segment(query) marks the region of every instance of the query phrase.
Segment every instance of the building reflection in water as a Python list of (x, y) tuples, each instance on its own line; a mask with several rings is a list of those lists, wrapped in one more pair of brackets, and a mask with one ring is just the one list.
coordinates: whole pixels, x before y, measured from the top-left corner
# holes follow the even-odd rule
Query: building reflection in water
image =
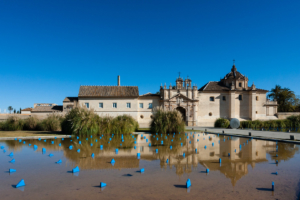
[[(219, 171), (229, 178), (234, 186), (239, 179), (248, 174), (248, 166), (254, 168), (257, 163), (268, 162), (266, 155), (271, 154), (271, 160), (278, 160), (279, 161), (291, 159), (299, 149), (297, 145), (286, 143), (277, 143), (272, 141), (256, 140), (251, 140), (247, 138), (224, 136), (218, 136), (213, 134), (193, 133), (171, 135), (138, 133), (140, 134), (133, 134), (123, 135), (123, 143), (121, 135), (107, 135), (100, 138), (93, 138), (67, 139), (63, 141), (60, 139), (43, 141), (33, 140), (26, 140), (26, 145), (17, 141), (4, 141), (10, 150), (19, 151), (29, 143), (32, 144), (31, 149), (35, 143), (39, 148), (35, 151), (40, 152), (43, 147), (53, 151), (63, 151), (66, 158), (76, 166), (78, 165), (81, 170), (102, 169), (114, 169), (139, 168), (140, 160), (160, 160), (160, 167), (164, 169), (176, 167), (176, 175), (182, 176), (185, 173), (189, 173), (200, 164), (211, 171)], [(110, 162), (113, 157), (116, 162), (112, 166)], [(137, 152), (141, 155), (140, 159), (137, 158)], [(72, 150), (68, 149), (70, 145), (74, 146)], [(92, 153), (96, 154), (94, 158), (90, 157)], [(80, 153), (77, 153), (76, 149), (80, 149)], [(103, 149), (100, 149), (100, 145), (103, 145)], [(118, 147), (118, 153), (114, 150)], [(220, 165), (219, 161), (220, 157), (222, 161)], [(82, 144), (78, 144), (80, 139)], [(56, 141), (52, 145), (51, 141)], [(61, 143), (61, 148), (57, 145)], [(278, 145), (278, 151), (275, 150)], [(163, 145), (160, 144), (163, 140)], [(158, 148), (158, 153), (155, 152)]]

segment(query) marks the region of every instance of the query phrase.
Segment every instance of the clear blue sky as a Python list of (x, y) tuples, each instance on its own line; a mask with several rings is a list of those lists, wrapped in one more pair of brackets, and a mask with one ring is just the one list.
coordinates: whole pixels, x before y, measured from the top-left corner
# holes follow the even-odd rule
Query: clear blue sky
[(0, 5), (0, 93), (0, 106), (1, 112), (10, 105), (16, 108), (32, 107), (34, 103), (53, 103), (62, 104), (63, 99), (67, 96), (78, 96), (79, 85), (117, 85), (117, 75), (121, 75), (121, 85), (137, 85), (141, 94), (158, 91), (161, 83), (174, 84), (180, 70), (183, 77), (188, 76), (200, 87), (209, 81), (217, 81), (230, 71), (234, 58), (238, 71), (248, 76), (250, 84), (255, 83), (257, 87), (269, 90), (277, 84), (291, 89), (300, 94), (299, 82), (300, 78), (300, 1), (278, 0), (250, 0), (234, 1), (218, 0), (188, 1), (138, 0), (134, 1), (126, 0), (97, 0), (93, 1), (69, 0), (34, 1), (30, 0), (1, 0)]

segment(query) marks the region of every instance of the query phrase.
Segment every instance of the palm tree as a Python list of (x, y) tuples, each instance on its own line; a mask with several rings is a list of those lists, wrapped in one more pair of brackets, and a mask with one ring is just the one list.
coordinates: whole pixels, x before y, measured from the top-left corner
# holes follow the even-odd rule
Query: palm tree
[(282, 89), (280, 85), (276, 85), (275, 88), (271, 89), (271, 93), (267, 96), (270, 98), (273, 100), (274, 100), (278, 101), (280, 92), (282, 91)]
[(11, 106), (9, 106), (8, 109), (11, 115), (11, 111), (13, 110), (13, 107)]

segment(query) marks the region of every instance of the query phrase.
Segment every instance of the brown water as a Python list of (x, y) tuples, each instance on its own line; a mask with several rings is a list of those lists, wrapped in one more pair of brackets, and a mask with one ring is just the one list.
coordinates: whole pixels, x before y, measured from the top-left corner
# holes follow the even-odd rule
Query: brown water
[[(26, 140), (26, 143), (11, 140), (0, 142), (0, 146), (4, 146), (6, 153), (0, 152), (0, 199), (134, 199), (184, 199), (189, 198), (202, 199), (298, 199), (300, 192), (300, 167), (299, 145), (261, 140), (250, 140), (245, 138), (227, 137), (198, 133), (193, 134), (161, 135), (153, 135), (142, 133), (138, 135), (124, 135), (124, 143), (119, 135), (91, 138), (86, 138), (56, 139), (44, 141), (32, 140)], [(27, 186), (19, 188), (13, 187), (23, 178)], [(188, 189), (184, 188), (187, 178), (191, 180), (192, 186)], [(80, 167), (80, 172), (75, 174), (69, 172), (76, 166)], [(100, 182), (108, 183), (106, 188), (99, 188)], [(9, 168), (17, 169), (15, 173), (8, 173)], [(272, 182), (275, 181), (275, 191), (271, 192)], [(140, 168), (145, 168), (145, 173), (139, 173)], [(114, 166), (110, 162), (112, 158), (116, 159)], [(10, 152), (15, 152), (13, 157), (8, 156)], [(47, 151), (43, 155), (42, 151), (43, 146)], [(210, 168), (209, 174), (205, 173), (206, 168)], [(62, 164), (55, 164), (60, 159), (62, 160)], [(15, 163), (8, 162), (13, 158), (15, 159)], [(140, 159), (137, 158), (137, 153), (141, 153)], [(34, 150), (33, 145), (37, 145), (38, 149)], [(118, 154), (114, 151), (118, 147)], [(71, 144), (73, 149), (68, 149)], [(102, 144), (104, 149), (99, 149)], [(49, 157), (50, 152), (54, 157)], [(95, 157), (90, 157), (93, 152)], [(80, 154), (76, 150), (80, 148)], [(223, 160), (219, 164), (219, 158)], [(278, 175), (272, 174), (277, 171)], [(164, 144), (160, 145), (163, 139)], [(279, 163), (275, 164), (276, 159)], [(57, 144), (61, 143), (61, 147)]]

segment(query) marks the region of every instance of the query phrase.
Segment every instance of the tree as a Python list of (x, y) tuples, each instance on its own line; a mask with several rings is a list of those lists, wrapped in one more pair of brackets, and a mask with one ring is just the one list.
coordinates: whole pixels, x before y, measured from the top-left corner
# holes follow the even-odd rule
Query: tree
[(16, 114), (16, 109), (14, 109), (14, 114)]
[(296, 111), (299, 106), (300, 102), (299, 98), (297, 98), (293, 91), (292, 91), (288, 88), (282, 88), (281, 86), (277, 85), (276, 85), (274, 89), (271, 89), (271, 93), (267, 96), (273, 100), (276, 100), (278, 104), (278, 112), (292, 112)]
[(12, 113), (10, 112), (14, 109), (12, 108), (14, 107), (10, 106), (8, 108), (10, 114)]
[(20, 107), (19, 112), (21, 115), (21, 109)]

